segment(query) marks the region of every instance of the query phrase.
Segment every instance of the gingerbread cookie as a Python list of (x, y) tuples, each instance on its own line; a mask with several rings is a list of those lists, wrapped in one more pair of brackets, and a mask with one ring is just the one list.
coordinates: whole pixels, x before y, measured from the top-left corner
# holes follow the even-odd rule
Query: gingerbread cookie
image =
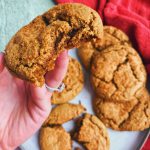
[(96, 116), (88, 114), (84, 114), (86, 115), (78, 122), (79, 126), (79, 130), (74, 136), (76, 140), (84, 145), (87, 150), (109, 150), (110, 144), (109, 138), (106, 127), (104, 125)]
[(79, 48), (78, 53), (79, 56), (82, 62), (86, 69), (88, 69), (90, 65), (91, 59), (94, 52), (95, 51), (100, 51), (107, 48), (108, 47), (118, 44), (122, 45), (126, 45), (131, 46), (131, 43), (128, 37), (125, 33), (118, 29), (114, 27), (110, 26), (104, 26), (104, 34), (103, 39), (99, 40), (94, 41), (96, 42), (90, 42), (82, 44)]
[(75, 59), (74, 58), (70, 58), (69, 64), (68, 68), (67, 73), (63, 81), (63, 82), (65, 85), (65, 87), (63, 91), (61, 92), (54, 92), (51, 99), (52, 104), (59, 104), (67, 102), (71, 100), (76, 96), (77, 96), (82, 89), (84, 84), (84, 77), (80, 63)]
[(94, 52), (95, 51), (96, 51), (94, 47), (91, 42), (86, 42), (88, 43), (83, 43), (82, 46), (79, 47), (77, 52), (79, 57), (81, 60), (81, 61), (86, 69), (88, 69), (90, 65), (92, 56)]
[(93, 86), (96, 93), (96, 94), (105, 99), (113, 101), (127, 101), (132, 100), (135, 94), (140, 88), (145, 86), (146, 80), (146, 72), (144, 66), (140, 57), (136, 51), (132, 48), (127, 46), (116, 45), (108, 48), (100, 52), (93, 56), (93, 60), (91, 66), (91, 81)]
[(86, 6), (82, 4), (73, 3), (64, 4), (58, 5), (54, 7), (42, 15), (37, 17), (30, 23), (19, 30), (12, 38), (6, 47), (5, 54), (5, 61), (8, 68), (15, 74), (22, 79), (27, 80), (33, 83), (38, 86), (42, 86), (45, 81), (44, 77), (45, 73), (53, 69), (55, 64), (55, 61), (58, 56), (63, 50), (68, 49), (79, 46), (81, 42), (85, 42), (94, 39), (101, 39), (103, 34), (103, 28), (101, 20), (97, 12)]
[(59, 125), (64, 123), (77, 117), (84, 112), (85, 112), (86, 109), (80, 104), (76, 104), (67, 103), (58, 105), (54, 108), (53, 108), (48, 118), (45, 122), (43, 126), (48, 125), (56, 125), (60, 124)]
[(107, 101), (107, 99), (103, 99), (99, 97), (96, 97), (94, 100), (94, 109), (96, 113), (96, 114), (102, 121), (106, 126), (111, 128), (115, 130), (123, 130), (136, 131), (143, 130), (150, 127), (150, 98), (147, 90), (146, 89), (142, 89), (137, 92), (136, 91), (135, 97), (131, 101), (125, 102), (121, 102)]
[(40, 133), (39, 141), (40, 147), (41, 150), (70, 150), (72, 149), (72, 145), (71, 136), (62, 128), (64, 127), (59, 126), (56, 126), (52, 127), (47, 127), (41, 128)]

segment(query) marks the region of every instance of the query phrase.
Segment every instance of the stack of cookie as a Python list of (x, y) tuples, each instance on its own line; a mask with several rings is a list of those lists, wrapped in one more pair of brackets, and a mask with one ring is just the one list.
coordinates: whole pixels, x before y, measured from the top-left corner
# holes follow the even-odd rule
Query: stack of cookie
[(128, 38), (123, 32), (118, 29), (114, 27), (108, 26), (104, 26), (104, 36), (102, 41), (100, 40), (93, 43), (89, 43), (84, 45), (80, 47), (78, 53), (86, 69), (90, 69), (90, 77), (92, 85), (96, 94), (95, 99), (93, 100), (95, 112), (96, 114), (105, 125), (115, 130), (143, 130), (150, 127), (150, 100), (148, 92), (146, 88), (146, 82), (147, 78), (145, 69), (141, 59), (139, 55), (136, 51), (132, 46)]
[[(146, 72), (138, 53), (133, 49), (130, 41), (124, 33), (118, 29), (108, 26), (104, 26), (104, 31), (100, 17), (95, 11), (81, 4), (65, 4), (56, 6), (45, 13), (37, 17), (30, 23), (18, 31), (12, 38), (6, 47), (5, 54), (5, 62), (8, 69), (21, 79), (31, 82), (37, 86), (42, 86), (45, 82), (45, 73), (53, 69), (55, 65), (55, 61), (59, 54), (65, 49), (69, 49), (80, 46), (78, 53), (85, 67), (90, 70), (91, 82), (95, 92), (94, 106), (97, 117), (89, 114), (85, 114), (78, 119), (77, 126), (73, 138), (82, 144), (88, 150), (109, 150), (109, 137), (105, 125), (116, 130), (143, 130), (150, 127), (150, 104), (149, 95), (146, 86)], [(66, 87), (63, 92), (59, 93), (55, 92), (52, 97), (52, 104), (57, 104), (48, 117), (41, 128), (39, 140), (41, 150), (72, 150), (72, 138), (61, 125), (77, 117), (85, 112), (85, 108), (80, 104), (71, 104), (67, 102), (71, 100), (83, 89), (84, 79), (80, 63), (76, 59), (70, 58), (68, 70), (64, 82)], [(103, 31), (105, 33), (102, 40)]]
[[(70, 59), (68, 69), (65, 77), (63, 81), (66, 85), (64, 90), (60, 93), (56, 92), (53, 93), (52, 100), (52, 104), (57, 104), (52, 110), (47, 119), (44, 123), (42, 127), (41, 126), (39, 141), (41, 150), (45, 150), (50, 149), (54, 150), (56, 149), (71, 150), (72, 148), (72, 139), (77, 141), (82, 144), (88, 150), (95, 150), (93, 149), (99, 150), (103, 149), (104, 150), (109, 150), (110, 142), (109, 143), (109, 138), (106, 127), (104, 125), (96, 116), (86, 113), (85, 114), (86, 108), (80, 104), (72, 104), (67, 102), (71, 100), (77, 96), (82, 89), (84, 84), (84, 78), (81, 66), (79, 62), (75, 59), (70, 57)], [(77, 118), (77, 124), (75, 130), (72, 134), (72, 136), (67, 132), (65, 130), (62, 126), (65, 123), (76, 118)], [(85, 113), (84, 115), (80, 116), (80, 115), (84, 113)], [(96, 131), (96, 135), (94, 134)]]
[[(55, 65), (55, 61), (59, 54), (66, 49), (70, 49), (74, 47), (79, 47), (83, 42), (87, 42), (92, 40), (101, 39), (103, 34), (103, 27), (102, 22), (97, 12), (86, 6), (81, 4), (65, 4), (56, 6), (45, 13), (37, 17), (31, 22), (27, 25), (21, 28), (12, 38), (6, 47), (5, 52), (5, 62), (7, 67), (13, 74), (22, 79), (31, 82), (37, 86), (42, 86), (45, 82), (45, 74), (49, 71), (53, 70)], [(41, 150), (71, 150), (72, 148), (71, 136), (65, 130), (62, 126), (62, 124), (77, 117), (85, 111), (85, 108), (80, 104), (72, 104), (66, 103), (71, 100), (80, 92), (83, 87), (84, 81), (83, 75), (80, 63), (74, 59), (70, 58), (69, 66), (64, 82), (66, 87), (63, 92), (59, 93), (55, 92), (52, 97), (52, 104), (57, 104), (50, 114), (48, 118), (45, 122), (41, 128), (40, 133), (40, 146)], [(75, 133), (73, 137), (79, 142), (83, 144), (86, 148), (90, 150), (94, 149), (99, 150), (109, 150), (109, 139), (108, 134), (105, 127), (101, 121), (95, 116), (89, 114), (85, 114), (85, 115), (79, 118), (78, 125), (78, 129)]]
[(49, 150), (47, 149), (56, 150), (62, 150), (60, 149), (67, 150), (71, 150), (72, 148), (72, 138), (81, 143), (82, 143), (84, 147), (88, 150), (109, 150), (109, 147), (110, 143), (108, 134), (106, 128), (103, 124), (96, 116), (88, 114), (84, 114), (84, 116), (79, 118), (77, 121), (77, 130), (75, 130), (72, 137), (65, 130), (62, 126), (62, 124), (67, 122), (77, 117), (85, 111), (85, 108), (80, 104), (74, 104), (64, 103), (66, 104), (61, 104), (56, 106), (52, 111), (48, 118), (43, 125), (40, 131), (40, 137), (39, 141), (40, 147), (41, 150)]

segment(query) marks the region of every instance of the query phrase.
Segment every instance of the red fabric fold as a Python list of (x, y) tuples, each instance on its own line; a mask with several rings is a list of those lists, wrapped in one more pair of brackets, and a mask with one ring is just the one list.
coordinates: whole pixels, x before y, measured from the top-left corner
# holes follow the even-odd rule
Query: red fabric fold
[(149, 137), (145, 143), (141, 150), (150, 150), (150, 135)]
[(94, 9), (98, 12), (102, 19), (104, 24), (114, 26), (124, 31), (129, 37), (132, 42), (134, 47), (141, 55), (145, 64), (148, 74), (150, 75), (150, 25), (150, 0), (100, 0), (56, 0), (57, 3), (64, 3), (71, 2), (78, 3), (82, 3)]
[(145, 63), (148, 64), (146, 63), (150, 64), (150, 42), (149, 44), (150, 36), (150, 1), (148, 0), (111, 0), (106, 6), (104, 10), (104, 14), (105, 22), (107, 25), (112, 25), (119, 28), (125, 32), (126, 33), (127, 33), (130, 38), (132, 42), (134, 47), (138, 50), (143, 57)]

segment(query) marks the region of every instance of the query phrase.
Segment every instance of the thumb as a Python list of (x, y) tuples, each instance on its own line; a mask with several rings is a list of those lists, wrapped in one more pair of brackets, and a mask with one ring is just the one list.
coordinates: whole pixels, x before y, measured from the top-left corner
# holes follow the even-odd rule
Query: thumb
[(48, 86), (56, 88), (57, 87), (60, 85), (66, 74), (68, 66), (69, 60), (68, 53), (67, 51), (63, 51), (59, 56), (56, 61), (55, 63), (55, 67), (54, 70), (51, 71), (47, 73), (45, 77), (46, 83)]
[(4, 68), (4, 53), (0, 52), (0, 74), (3, 70)]
[(44, 84), (42, 87), (38, 87), (30, 83), (28, 83), (29, 87), (28, 89), (30, 89), (30, 95), (32, 98), (32, 100), (30, 101), (32, 101), (38, 105), (43, 106), (41, 105), (46, 106), (44, 105), (50, 106), (50, 98), (52, 94), (53, 93), (48, 92)]
[(26, 88), (30, 90), (28, 91), (31, 98), (29, 102), (29, 105), (32, 107), (29, 107), (30, 111), (34, 113), (32, 114), (36, 114), (41, 115), (38, 117), (43, 116), (42, 121), (44, 121), (46, 117), (47, 117), (50, 112), (51, 108), (51, 103), (50, 98), (52, 94), (52, 93), (49, 92), (48, 94), (46, 87), (43, 85), (42, 87), (38, 87), (30, 83), (27, 83), (27, 87)]

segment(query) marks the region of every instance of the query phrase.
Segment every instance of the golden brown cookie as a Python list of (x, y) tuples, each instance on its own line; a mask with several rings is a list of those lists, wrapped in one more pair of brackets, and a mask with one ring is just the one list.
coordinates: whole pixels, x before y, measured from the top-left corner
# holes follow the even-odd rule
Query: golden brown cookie
[(59, 126), (56, 126), (52, 127), (47, 127), (41, 128), (40, 133), (39, 139), (40, 149), (43, 150), (70, 150), (72, 149), (72, 145), (71, 136), (62, 128), (64, 127)]
[(58, 104), (65, 103), (71, 100), (76, 96), (77, 96), (82, 89), (83, 89), (84, 81), (84, 77), (80, 63), (75, 59), (74, 58), (70, 58), (69, 64), (68, 68), (67, 73), (63, 81), (63, 82), (65, 85), (65, 87), (63, 91), (61, 92), (54, 92), (51, 99), (52, 104)]
[(96, 113), (96, 114), (102, 121), (106, 126), (111, 128), (115, 130), (123, 130), (136, 131), (143, 130), (150, 127), (150, 98), (147, 90), (146, 89), (142, 89), (137, 92), (134, 99), (132, 99), (132, 101), (125, 102), (121, 102), (107, 101), (105, 98), (105, 100), (99, 97), (96, 97), (94, 100), (94, 109)]
[(84, 145), (87, 150), (109, 150), (110, 145), (109, 136), (107, 132), (107, 130), (103, 123), (99, 120), (96, 116), (88, 114), (84, 114), (86, 115), (80, 121), (79, 131), (75, 133), (74, 137), (75, 137), (76, 140)]
[(84, 43), (79, 47), (78, 54), (82, 62), (86, 69), (88, 69), (90, 65), (91, 59), (94, 52), (95, 51), (100, 51), (110, 46), (112, 46), (118, 44), (123, 45), (127, 45), (131, 46), (131, 43), (128, 37), (125, 33), (118, 29), (112, 26), (104, 26), (104, 34), (103, 39), (99, 40), (95, 40), (97, 41), (90, 43), (92, 42)]
[(97, 12), (86, 6), (82, 4), (73, 3), (64, 4), (58, 5), (49, 10), (45, 13), (37, 17), (30, 23), (19, 30), (12, 38), (6, 47), (5, 54), (5, 59), (7, 67), (15, 74), (19, 77), (23, 79), (27, 80), (33, 83), (38, 86), (42, 86), (45, 81), (44, 76), (46, 72), (52, 70), (54, 67), (55, 63), (54, 63), (57, 57), (63, 50), (68, 49), (79, 46), (81, 42), (85, 41), (89, 41), (93, 39), (100, 39), (103, 35), (103, 28), (101, 20)]
[(69, 103), (65, 103), (63, 104), (58, 105), (54, 108), (53, 108), (47, 120), (45, 121), (43, 126), (48, 125), (59, 125), (64, 123), (77, 117), (84, 112), (85, 112), (86, 109), (80, 104), (73, 104)]
[(92, 56), (94, 52), (95, 50), (96, 52), (96, 50), (92, 44), (91, 42), (86, 42), (88, 43), (83, 43), (82, 46), (79, 47), (77, 51), (79, 57), (85, 68), (88, 69), (90, 65)]
[(146, 78), (146, 72), (144, 66), (140, 57), (136, 51), (132, 48), (127, 46), (116, 45), (108, 48), (100, 52), (95, 55), (93, 55), (93, 58), (91, 66), (91, 82), (96, 93), (96, 94), (105, 99), (113, 101), (127, 101), (132, 100), (135, 94), (140, 88), (145, 86)]

